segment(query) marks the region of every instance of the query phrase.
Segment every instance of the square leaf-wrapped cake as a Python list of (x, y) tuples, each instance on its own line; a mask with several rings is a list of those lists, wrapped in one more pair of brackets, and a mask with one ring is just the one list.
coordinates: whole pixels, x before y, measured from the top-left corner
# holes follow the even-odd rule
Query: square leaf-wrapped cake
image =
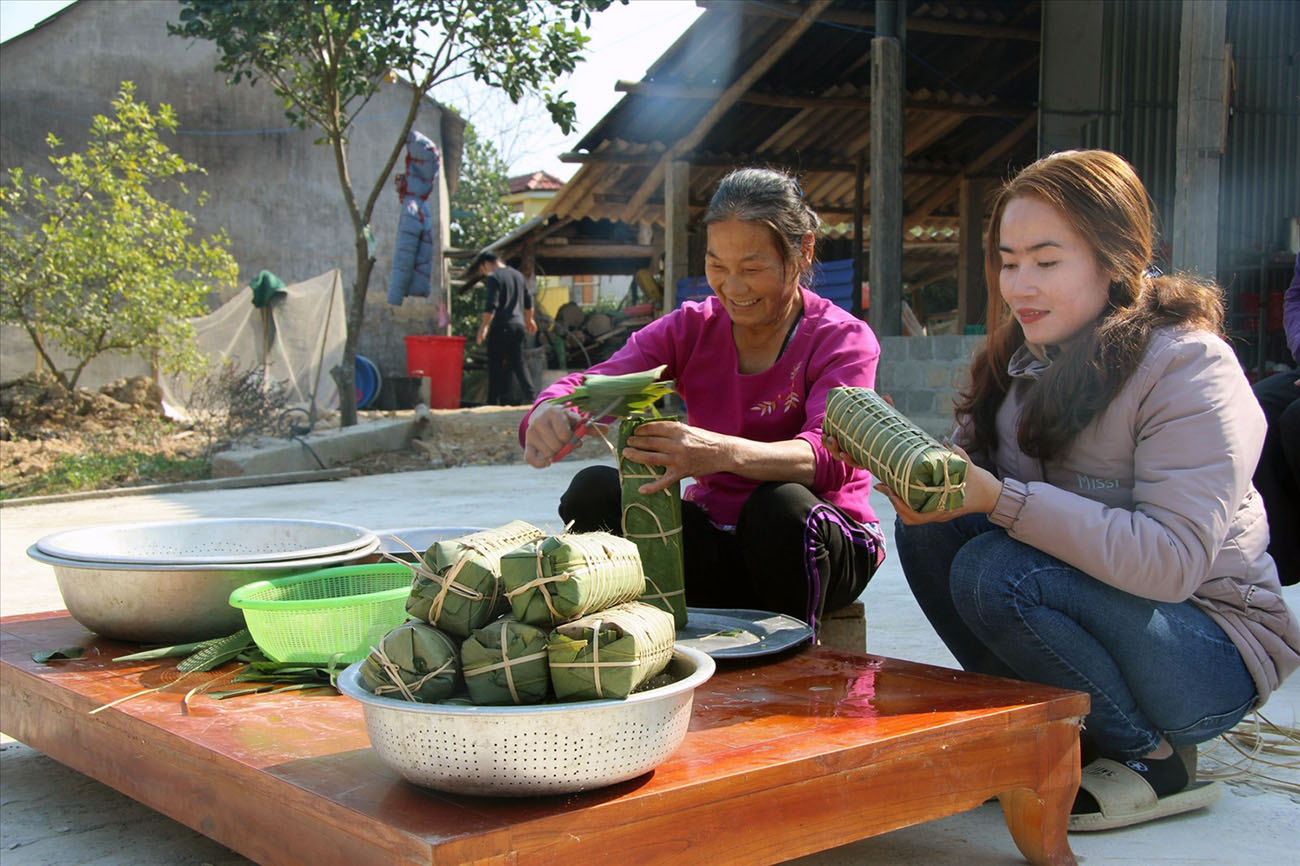
[(608, 698), (623, 699), (666, 668), (671, 658), (676, 631), (671, 614), (643, 602), (635, 601), (612, 607), (556, 627), (551, 633), (548, 645), (550, 673), (556, 697), (563, 702)]
[(427, 622), (450, 634), (464, 638), (474, 629), (485, 624), (503, 612), (506, 604), (501, 586), (500, 563), (502, 555), (533, 539), (543, 537), (543, 531), (523, 521), (516, 520), (497, 528), (433, 543), (414, 568), (415, 576), (406, 608), (409, 615)]
[(644, 592), (645, 580), (638, 550), (635, 542), (604, 532), (550, 535), (527, 543), (501, 557), (501, 568), (506, 597), (517, 620), (547, 629), (598, 610), (638, 598)]
[(472, 631), (461, 647), (461, 661), (470, 698), (477, 705), (516, 705), (540, 703), (549, 696), (550, 684), (547, 647), (548, 634), (545, 630), (504, 617)]

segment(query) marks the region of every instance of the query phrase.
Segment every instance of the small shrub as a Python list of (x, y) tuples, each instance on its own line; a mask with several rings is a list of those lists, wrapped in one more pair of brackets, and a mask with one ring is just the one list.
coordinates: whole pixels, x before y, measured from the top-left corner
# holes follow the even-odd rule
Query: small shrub
[(209, 455), (261, 436), (280, 434), (280, 420), (288, 408), (289, 394), (284, 384), (270, 377), (260, 368), (241, 369), (231, 360), (195, 381), (187, 407), (192, 417), (195, 429), (206, 437)]

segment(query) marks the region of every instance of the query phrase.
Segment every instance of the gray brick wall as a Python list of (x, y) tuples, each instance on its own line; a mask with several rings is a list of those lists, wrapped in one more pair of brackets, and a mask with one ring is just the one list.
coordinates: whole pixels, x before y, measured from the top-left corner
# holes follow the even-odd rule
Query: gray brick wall
[(930, 337), (884, 337), (880, 339), (882, 350), (877, 379), (877, 390), (890, 396), (894, 401), (896, 408), (936, 438), (948, 435), (953, 427), (952, 409), (957, 389), (966, 385), (971, 357), (984, 338), (980, 336), (943, 335)]

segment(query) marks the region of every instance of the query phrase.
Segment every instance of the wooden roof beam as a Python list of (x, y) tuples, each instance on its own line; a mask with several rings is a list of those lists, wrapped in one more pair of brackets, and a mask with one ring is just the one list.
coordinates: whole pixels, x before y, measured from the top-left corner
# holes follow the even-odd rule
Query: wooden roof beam
[(572, 151), (559, 154), (558, 158), (561, 162), (583, 164), (593, 163), (639, 165), (648, 165), (658, 161), (660, 155), (655, 153), (619, 153), (597, 152), (585, 153)]
[[(1037, 42), (1042, 41), (1039, 29), (991, 23), (951, 21), (920, 16), (908, 16), (905, 29), (909, 32), (924, 32), (945, 35), (1008, 39)], [(741, 3), (743, 13), (748, 15), (787, 18), (797, 17), (803, 7), (802, 3), (769, 0), (763, 3)], [(823, 21), (875, 29), (875, 13), (848, 10), (831, 10), (816, 16)], [(728, 0), (696, 0), (696, 5), (703, 8), (734, 9), (737, 4)]]
[(933, 192), (916, 208), (905, 217), (905, 225), (914, 225), (925, 220), (939, 205), (955, 196), (963, 178), (977, 176), (991, 163), (1003, 157), (1027, 134), (1036, 128), (1037, 119), (1035, 115), (1026, 118), (1010, 133), (977, 157), (958, 174)]
[[(730, 168), (749, 162), (783, 167), (804, 172), (818, 172), (851, 173), (856, 169), (852, 162), (839, 162), (824, 156), (804, 157), (798, 154), (785, 154), (758, 152), (723, 156), (692, 152), (681, 155), (694, 167), (707, 168)], [(648, 165), (658, 161), (658, 154), (632, 154), (567, 152), (559, 155), (560, 162), (581, 164), (596, 163), (606, 163), (636, 165)], [(908, 166), (905, 162), (903, 171), (907, 175), (948, 177), (959, 171), (961, 167)], [(624, 201), (630, 201), (630, 195), (623, 195)]]
[[(840, 108), (861, 111), (870, 111), (870, 98), (808, 95), (795, 96), (757, 92), (751, 90), (740, 97), (738, 102), (776, 107), (802, 109)], [(1034, 111), (1034, 107), (1019, 105), (976, 105), (942, 102), (931, 100), (907, 99), (903, 108), (910, 110), (969, 116), (995, 116), (1022, 117)], [(656, 83), (621, 80), (615, 83), (615, 91), (641, 96), (678, 99), (713, 101), (724, 95), (723, 89), (710, 87), (693, 87)]]
[(557, 217), (552, 222), (532, 232), (529, 236), (532, 241), (536, 242), (557, 232), (574, 222), (574, 219), (570, 217)]
[(541, 258), (642, 258), (649, 257), (654, 248), (650, 245), (630, 244), (600, 244), (586, 243), (561, 245), (541, 244), (536, 248), (536, 255)]
[(664, 154), (635, 192), (627, 212), (633, 214), (640, 210), (655, 189), (662, 184), (668, 164), (694, 149), (725, 114), (803, 35), (818, 16), (830, 6), (832, 0), (816, 0), (805, 7), (800, 7), (803, 11), (789, 25), (780, 36), (751, 67), (741, 74), (723, 93), (688, 134), (672, 145)]

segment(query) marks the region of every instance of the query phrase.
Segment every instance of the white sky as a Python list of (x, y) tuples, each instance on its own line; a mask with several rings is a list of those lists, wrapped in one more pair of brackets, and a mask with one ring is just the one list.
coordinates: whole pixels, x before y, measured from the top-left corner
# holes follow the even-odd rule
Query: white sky
[[(622, 96), (614, 91), (614, 82), (620, 79), (639, 80), (647, 69), (703, 11), (691, 0), (632, 0), (626, 7), (617, 3), (594, 17), (584, 63), (567, 79), (560, 82), (557, 89), (566, 90), (579, 109), (575, 133), (566, 138), (553, 123), (538, 99), (515, 106), (505, 99), (470, 82), (456, 81), (433, 91), (434, 98), (458, 108), (477, 127), (497, 143), (513, 175), (543, 169), (566, 181), (579, 166), (559, 162), (557, 156), (572, 147)], [(70, 0), (0, 0), (0, 42), (19, 34), (69, 4)]]

